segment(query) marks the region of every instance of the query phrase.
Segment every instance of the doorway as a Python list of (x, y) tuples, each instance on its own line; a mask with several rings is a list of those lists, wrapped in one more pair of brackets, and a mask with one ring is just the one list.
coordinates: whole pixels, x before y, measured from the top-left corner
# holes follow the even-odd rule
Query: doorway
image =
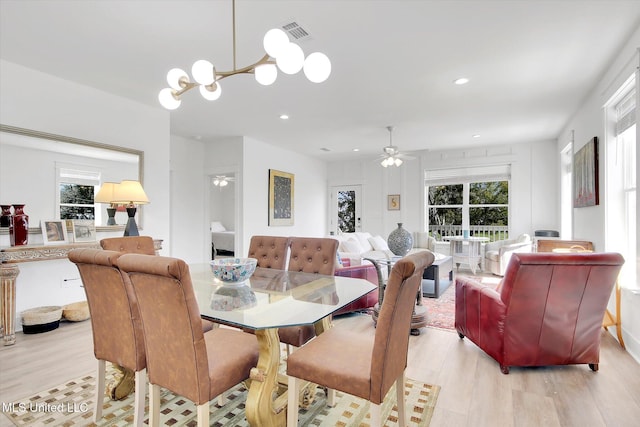
[(236, 188), (236, 174), (232, 172), (224, 173), (209, 175), (209, 227), (211, 235), (211, 259), (215, 259), (218, 256), (233, 256), (236, 251), (236, 233), (237, 229), (236, 218), (236, 197), (237, 193)]
[(346, 186), (336, 186), (331, 188), (331, 210), (329, 230), (333, 234), (339, 234), (343, 233), (361, 231), (362, 227), (361, 215), (362, 209), (361, 195), (362, 191), (361, 185), (348, 185)]

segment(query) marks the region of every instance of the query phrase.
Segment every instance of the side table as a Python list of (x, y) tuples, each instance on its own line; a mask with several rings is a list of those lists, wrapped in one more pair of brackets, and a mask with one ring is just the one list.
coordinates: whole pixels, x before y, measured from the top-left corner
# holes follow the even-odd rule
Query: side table
[[(372, 313), (372, 318), (375, 326), (377, 324), (378, 316), (382, 302), (383, 302), (386, 283), (382, 275), (381, 265), (386, 265), (388, 274), (391, 272), (392, 266), (402, 257), (394, 257), (390, 259), (382, 259), (362, 258), (371, 262), (376, 268), (378, 275), (379, 288), (378, 293), (378, 301), (373, 308)], [(411, 324), (411, 335), (420, 335), (420, 331), (419, 329), (426, 326), (428, 322), (428, 315), (427, 308), (423, 306), (422, 293), (421, 287), (418, 291), (416, 298), (416, 304), (414, 307)]]

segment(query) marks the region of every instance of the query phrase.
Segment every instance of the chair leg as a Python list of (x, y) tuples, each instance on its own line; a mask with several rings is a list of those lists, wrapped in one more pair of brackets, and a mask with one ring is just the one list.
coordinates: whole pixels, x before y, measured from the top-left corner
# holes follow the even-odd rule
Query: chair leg
[(396, 391), (398, 414), (398, 427), (406, 427), (406, 413), (405, 388), (405, 374), (403, 370), (403, 373), (397, 378), (396, 383)]
[(150, 384), (149, 397), (149, 427), (159, 427), (160, 405), (160, 386), (155, 384)]
[(287, 417), (287, 427), (298, 427), (298, 408), (299, 390), (300, 380), (294, 377), (290, 376), (288, 378), (288, 394)]
[(142, 427), (144, 424), (145, 404), (146, 386), (146, 369), (143, 369), (135, 373), (135, 394), (134, 401), (135, 399), (134, 408), (134, 425), (137, 427)]
[(102, 413), (104, 400), (105, 388), (105, 378), (106, 362), (103, 360), (97, 360), (96, 383), (95, 396), (94, 420), (97, 424), (102, 417)]
[(205, 403), (197, 406), (197, 426), (200, 427), (208, 427), (209, 425), (209, 402)]
[(371, 403), (370, 408), (370, 421), (371, 419), (370, 426), (373, 427), (382, 427), (383, 425), (381, 418), (381, 405)]
[(332, 407), (334, 407), (336, 404), (336, 391), (335, 389), (327, 388), (327, 406)]
[(226, 396), (226, 392), (222, 392), (218, 397), (218, 400), (217, 405), (221, 407), (226, 405), (228, 401), (227, 397)]

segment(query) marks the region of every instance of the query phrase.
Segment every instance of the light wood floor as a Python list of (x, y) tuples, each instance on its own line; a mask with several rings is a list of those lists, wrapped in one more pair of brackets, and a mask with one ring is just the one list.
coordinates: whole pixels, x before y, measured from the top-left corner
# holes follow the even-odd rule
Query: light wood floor
[[(420, 336), (410, 338), (410, 345), (407, 377), (442, 386), (431, 426), (551, 427), (556, 426), (594, 427), (603, 426), (617, 427), (638, 426), (640, 418), (640, 366), (603, 330), (600, 369), (596, 374), (585, 365), (542, 368), (511, 368), (510, 375), (503, 375), (496, 362), (468, 340), (460, 340), (455, 332), (425, 328)], [(59, 329), (44, 334), (30, 335), (18, 334), (16, 346), (0, 347), (0, 402), (18, 401), (29, 395), (93, 371), (96, 365), (93, 355), (90, 322), (62, 323)], [(372, 322), (365, 314), (337, 318), (336, 327), (349, 327), (367, 334), (374, 334)], [(6, 417), (0, 415), (0, 426), (10, 425)]]

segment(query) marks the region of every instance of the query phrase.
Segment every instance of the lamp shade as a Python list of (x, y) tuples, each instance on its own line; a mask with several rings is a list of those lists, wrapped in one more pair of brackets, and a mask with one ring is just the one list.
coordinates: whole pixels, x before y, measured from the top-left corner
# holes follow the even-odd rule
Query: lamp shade
[(114, 199), (114, 190), (119, 184), (112, 182), (104, 182), (101, 187), (97, 194), (95, 195), (94, 200), (97, 203), (111, 203)]
[(120, 182), (114, 189), (113, 200), (111, 201), (115, 203), (136, 205), (143, 204), (148, 204), (149, 202), (148, 198), (143, 189), (139, 181), (129, 180), (125, 180)]

